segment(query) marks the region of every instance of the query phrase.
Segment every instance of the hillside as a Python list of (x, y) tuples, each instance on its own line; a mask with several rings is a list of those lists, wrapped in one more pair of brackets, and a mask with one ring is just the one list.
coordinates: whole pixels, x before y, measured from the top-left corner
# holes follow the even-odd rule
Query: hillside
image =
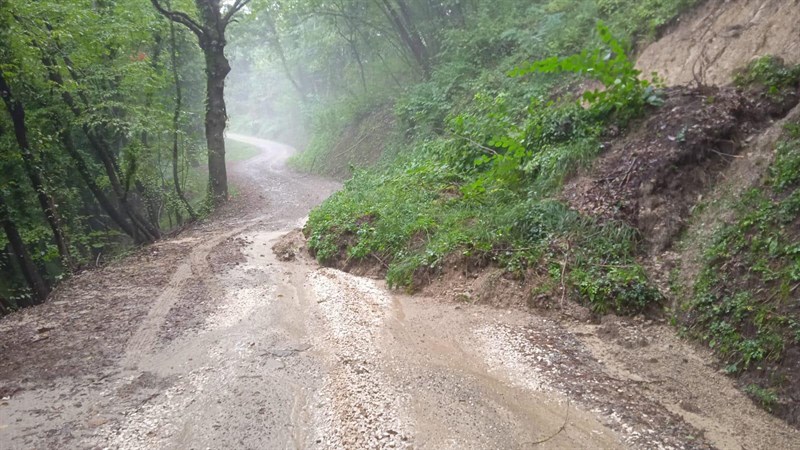
[[(310, 248), (320, 262), (353, 272), (384, 275), (391, 286), (499, 305), (527, 305), (538, 309), (563, 308), (566, 297), (587, 307), (594, 320), (607, 313), (668, 318), (680, 333), (714, 349), (718, 367), (733, 376), (758, 404), (796, 425), (800, 419), (797, 399), (799, 338), (797, 226), (798, 90), (800, 53), (792, 31), (799, 12), (787, 2), (708, 2), (664, 23), (659, 40), (641, 46), (635, 66), (629, 68), (613, 36), (598, 48), (618, 57), (610, 66), (592, 59), (592, 53), (531, 66), (544, 82), (531, 75), (492, 85), (484, 75), (456, 81), (469, 88), (431, 104), (427, 95), (451, 77), (452, 67), (444, 63), (431, 82), (417, 86), (394, 104), (399, 129), (412, 129), (393, 141), (381, 167), (357, 172), (341, 191), (312, 213), (306, 229)], [(514, 95), (532, 98), (521, 86), (551, 92), (549, 99), (535, 96), (525, 110), (516, 109)], [(574, 97), (602, 85), (607, 75), (612, 82), (576, 106)], [(634, 81), (639, 74), (657, 73), (656, 87)], [(562, 75), (564, 82), (554, 81), (551, 72), (581, 72), (589, 76)], [(502, 73), (502, 63), (483, 70)]]
[(795, 0), (453, 0), (310, 1), (306, 0), (89, 1), (0, 3), (0, 152), (0, 217), (6, 250), (0, 257), (0, 440), (1, 449), (307, 448), (312, 449), (792, 449), (800, 440), (800, 56), (795, 32), (800, 13)]

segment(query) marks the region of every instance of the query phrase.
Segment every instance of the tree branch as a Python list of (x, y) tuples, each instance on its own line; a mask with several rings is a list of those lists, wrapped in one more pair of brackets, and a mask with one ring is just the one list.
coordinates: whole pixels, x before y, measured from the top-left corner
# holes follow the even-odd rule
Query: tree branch
[(230, 8), (226, 13), (223, 18), (223, 23), (226, 27), (234, 15), (247, 5), (252, 0), (235, 0), (234, 4)]
[(161, 5), (159, 0), (151, 0), (151, 2), (157, 11), (170, 20), (185, 26), (195, 34), (200, 39), (204, 39), (206, 31), (204, 27), (199, 24), (192, 19), (184, 12), (168, 10)]
[(307, 20), (316, 16), (326, 16), (343, 18), (350, 21), (358, 22), (387, 36), (391, 36), (394, 34), (391, 30), (369, 21), (361, 17), (328, 9), (317, 9), (310, 12), (300, 19), (303, 21)]

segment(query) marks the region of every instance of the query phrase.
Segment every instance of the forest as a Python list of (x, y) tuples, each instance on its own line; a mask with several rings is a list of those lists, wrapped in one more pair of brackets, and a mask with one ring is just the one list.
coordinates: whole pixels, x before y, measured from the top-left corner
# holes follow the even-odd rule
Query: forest
[[(756, 54), (735, 70), (729, 83), (709, 84), (704, 72), (722, 53), (694, 64), (688, 86), (669, 85), (661, 73), (644, 73), (636, 63), (646, 47), (680, 25), (680, 15), (705, 4), (696, 0), (97, 0), (38, 1), (0, 0), (0, 149), (3, 167), (0, 177), (0, 246), (0, 315), (45, 302), (50, 292), (73, 275), (121, 259), (137, 250), (207, 220), (238, 195), (237, 186), (228, 183), (227, 164), (255, 150), (226, 140), (226, 130), (279, 141), (301, 149), (289, 162), (294, 170), (340, 179), (344, 187), (311, 212), (303, 231), (310, 253), (324, 266), (379, 274), (391, 289), (414, 293), (455, 271), (466, 277), (493, 268), (517, 286), (520, 304), (548, 309), (573, 300), (597, 320), (606, 315), (660, 317), (719, 356), (722, 372), (742, 378), (742, 388), (764, 408), (797, 422), (796, 375), (800, 342), (800, 242), (800, 120), (790, 114), (799, 101), (800, 65), (771, 54)], [(751, 169), (736, 195), (705, 200), (727, 178), (746, 146), (780, 122), (759, 169)]]
[[(596, 39), (590, 31), (595, 17), (607, 17), (615, 30), (628, 41), (653, 33), (686, 4), (654, 2), (623, 9), (623, 2), (578, 2), (580, 14), (566, 14), (561, 10), (572, 4), (509, 2), (499, 5), (479, 1), (429, 2), (386, 1), (366, 2), (227, 2), (103, 1), (23, 2), (5, 0), (0, 7), (2, 50), (0, 81), (5, 110), (0, 123), (3, 154), (2, 214), (5, 237), (0, 294), (4, 310), (42, 302), (51, 288), (69, 274), (122, 255), (132, 246), (149, 243), (208, 213), (227, 198), (223, 132), (229, 121), (232, 128), (280, 138), (310, 149), (297, 158), (297, 167), (314, 170), (314, 160), (349, 122), (402, 96), (396, 106), (402, 119), (415, 121), (409, 134), (439, 133), (446, 115), (466, 99), (507, 88), (513, 90), (500, 96), (514, 115), (522, 111), (534, 92), (548, 90), (548, 82), (533, 89), (505, 76), (504, 70), (513, 64), (555, 52), (574, 52)], [(568, 24), (573, 34), (552, 32)], [(534, 27), (529, 18), (547, 19)], [(226, 79), (230, 106), (224, 103)], [(229, 57), (236, 67), (230, 77)]]

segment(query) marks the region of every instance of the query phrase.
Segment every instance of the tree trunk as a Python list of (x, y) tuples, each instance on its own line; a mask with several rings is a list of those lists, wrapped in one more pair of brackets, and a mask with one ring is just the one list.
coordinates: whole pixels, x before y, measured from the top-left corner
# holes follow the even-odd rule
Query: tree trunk
[(367, 94), (367, 86), (365, 72), (360, 52), (357, 45), (358, 44), (353, 31), (355, 27), (350, 21), (347, 20), (349, 35), (345, 33), (339, 28), (338, 23), (334, 22), (334, 27), (341, 38), (347, 43), (351, 53), (358, 66), (361, 84), (363, 93)]
[(306, 91), (292, 73), (287, 60), (278, 32), (271, 14), (265, 14), (265, 22), (271, 37), (269, 40), (273, 48), (278, 55), (282, 65), (282, 67), (287, 78), (298, 93), (302, 102), (306, 103)]
[[(82, 129), (96, 155), (105, 168), (112, 189), (122, 210), (129, 218), (136, 231), (134, 240), (138, 243), (150, 243), (160, 238), (160, 232), (157, 224), (152, 224), (141, 215), (136, 208), (128, 199), (129, 184), (133, 176), (134, 171), (125, 178), (125, 189), (119, 179), (122, 175), (117, 161), (108, 144), (102, 136), (83, 124)], [(83, 112), (69, 92), (64, 89), (64, 82), (53, 58), (47, 54), (43, 48), (39, 47), (42, 54), (42, 62), (47, 69), (50, 80), (62, 88), (62, 98), (77, 119), (81, 117)], [(62, 48), (57, 38), (52, 36), (53, 30), (49, 23), (45, 21), (45, 25), (50, 33), (60, 56), (64, 63), (71, 78), (77, 85), (81, 85), (81, 79), (70, 57)], [(86, 108), (92, 104), (83, 91), (79, 89), (77, 93)]]
[(209, 192), (213, 205), (218, 206), (226, 202), (228, 198), (227, 176), (225, 160), (225, 148), (224, 133), (227, 122), (227, 116), (224, 95), (224, 87), (225, 79), (231, 68), (227, 59), (224, 54), (224, 42), (214, 41), (203, 47), (206, 64), (207, 90), (205, 127), (208, 150)]
[(3, 316), (8, 314), (13, 310), (11, 302), (7, 299), (4, 296), (0, 295), (0, 316)]
[(75, 163), (79, 173), (101, 207), (110, 218), (128, 235), (137, 243), (142, 243), (140, 236), (136, 229), (128, 222), (116, 208), (100, 187), (96, 183), (93, 175), (83, 157), (77, 149), (74, 144), (68, 130), (64, 129), (61, 133), (61, 139), (65, 149)]
[[(123, 188), (119, 176), (119, 169), (113, 156), (106, 143), (101, 140), (87, 125), (83, 124), (82, 129), (87, 138), (92, 149), (105, 168), (107, 177), (121, 209), (129, 218), (133, 227), (138, 230), (132, 234), (137, 243), (151, 243), (160, 237), (158, 230), (138, 213), (136, 209), (130, 204), (127, 198), (127, 190)], [(48, 72), (48, 77), (55, 84), (61, 88), (61, 97), (76, 118), (82, 118), (83, 112), (72, 96), (64, 87), (64, 82), (53, 61), (44, 54), (41, 59)]]
[(4, 197), (0, 193), (0, 221), (22, 272), (23, 276), (31, 289), (33, 294), (33, 301), (19, 306), (28, 306), (43, 303), (49, 294), (49, 288), (36, 267), (19, 233), (18, 229), (10, 216)]
[[(390, 0), (380, 0), (381, 9), (387, 17), (397, 32), (401, 40), (408, 48), (426, 78), (430, 77), (430, 66), (426, 48), (415, 29), (411, 28), (411, 24), (406, 24), (401, 17), (397, 10), (392, 4)], [(405, 8), (405, 4), (401, 2), (400, 6)]]
[[(167, 9), (157, 0), (150, 0), (156, 10), (169, 19), (185, 26), (197, 36), (200, 47), (205, 56), (207, 82), (205, 127), (208, 150), (209, 192), (213, 206), (217, 206), (227, 201), (228, 197), (227, 176), (225, 162), (225, 150), (224, 133), (227, 123), (227, 116), (224, 95), (224, 81), (231, 69), (224, 52), (226, 44), (225, 33), (226, 28), (236, 14), (250, 2), (250, 0), (235, 0), (231, 3), (220, 0), (195, 0), (195, 5), (200, 17), (199, 23), (183, 12), (172, 10), (167, 1)], [(223, 2), (227, 11), (223, 15)]]
[(15, 135), (23, 162), (23, 166), (35, 192), (41, 208), (52, 231), (57, 248), (64, 268), (71, 272), (75, 266), (70, 253), (68, 241), (62, 227), (56, 204), (53, 199), (47, 192), (41, 174), (41, 170), (37, 165), (29, 144), (25, 119), (25, 112), (21, 103), (13, 97), (10, 87), (5, 80), (3, 72), (0, 70), (0, 93), (5, 103), (14, 125)]
[[(176, 32), (174, 23), (170, 21), (171, 64), (172, 68), (173, 81), (175, 86), (175, 105), (173, 117), (172, 150), (172, 173), (175, 192), (184, 206), (191, 219), (196, 220), (196, 214), (187, 199), (181, 186), (179, 172), (179, 134), (180, 118), (182, 106), (182, 91), (177, 63), (177, 49)], [(176, 219), (180, 224), (182, 221), (180, 212), (176, 210)]]

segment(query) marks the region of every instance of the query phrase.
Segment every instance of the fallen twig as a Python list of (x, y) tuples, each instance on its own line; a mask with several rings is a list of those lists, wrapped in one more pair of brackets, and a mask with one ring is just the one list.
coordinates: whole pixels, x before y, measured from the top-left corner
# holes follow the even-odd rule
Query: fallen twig
[(549, 441), (556, 437), (560, 433), (565, 430), (568, 420), (570, 409), (570, 400), (568, 397), (567, 400), (566, 411), (562, 425), (551, 435), (541, 440), (537, 441), (531, 443), (531, 445), (539, 445)]
[(624, 187), (627, 183), (629, 179), (631, 173), (637, 161), (638, 157), (634, 156), (634, 158), (632, 159), (630, 164), (625, 173), (624, 177), (619, 186), (620, 188)]
[(709, 149), (709, 150), (721, 156), (733, 158), (744, 158), (744, 155), (735, 155), (722, 152), (719, 151), (712, 148)]

